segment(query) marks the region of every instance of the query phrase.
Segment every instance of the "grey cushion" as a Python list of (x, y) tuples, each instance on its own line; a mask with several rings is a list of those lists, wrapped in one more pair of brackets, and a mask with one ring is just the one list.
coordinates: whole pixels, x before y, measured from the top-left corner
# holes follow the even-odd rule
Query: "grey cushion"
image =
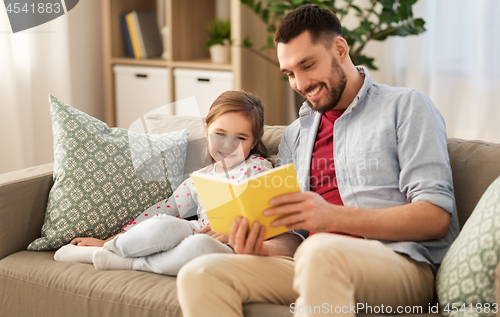
[[(449, 249), (439, 269), (436, 282), (439, 301), (443, 309), (443, 314), (449, 316), (460, 316), (481, 315), (494, 316), (498, 308), (491, 305), (495, 302), (495, 270), (500, 257), (500, 176), (491, 184), (481, 198), (479, 202), (458, 236)], [(456, 311), (450, 303), (455, 303)], [(476, 308), (476, 304), (481, 305)]]
[(54, 176), (55, 182), (50, 192), (44, 224), (42, 228), (42, 236), (28, 246), (28, 250), (55, 250), (76, 237), (88, 236), (101, 239), (105, 239), (118, 232), (124, 224), (141, 213), (146, 208), (163, 199), (167, 198), (182, 180), (182, 176), (186, 154), (187, 130), (158, 135), (146, 135), (132, 132), (119, 128), (110, 128), (104, 123), (72, 107), (50, 94), (49, 99), (54, 138)]

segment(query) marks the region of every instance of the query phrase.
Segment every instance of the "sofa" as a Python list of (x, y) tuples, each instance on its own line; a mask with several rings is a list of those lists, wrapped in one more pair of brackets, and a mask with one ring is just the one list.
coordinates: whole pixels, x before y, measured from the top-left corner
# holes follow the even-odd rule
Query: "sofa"
[[(0, 175), (0, 316), (7, 317), (48, 316), (52, 317), (63, 316), (128, 316), (132, 317), (143, 316), (183, 316), (177, 300), (175, 277), (135, 271), (103, 271), (94, 269), (93, 265), (73, 262), (57, 262), (53, 260), (54, 251), (26, 251), (27, 245), (40, 236), (50, 188), (53, 184), (53, 163)], [(457, 207), (461, 226), (465, 223), (484, 191), (500, 174), (500, 144), (454, 139), (448, 139), (448, 148), (453, 175)], [(264, 303), (251, 303), (243, 306), (245, 317), (279, 316), (291, 316), (290, 307)], [(284, 126), (267, 126), (264, 140), (274, 158)], [(497, 287), (496, 300), (500, 302), (500, 291)]]

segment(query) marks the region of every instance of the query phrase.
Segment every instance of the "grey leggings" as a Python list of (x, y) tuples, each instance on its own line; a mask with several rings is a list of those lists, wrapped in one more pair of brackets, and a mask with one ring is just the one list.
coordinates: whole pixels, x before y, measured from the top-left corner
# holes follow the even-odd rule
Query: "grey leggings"
[(109, 242), (105, 243), (104, 248), (126, 258), (133, 258), (132, 269), (151, 272), (168, 275), (176, 275), (182, 266), (198, 256), (211, 253), (234, 253), (231, 248), (207, 235), (195, 233), (194, 226), (188, 221), (164, 214), (161, 214), (152, 218), (140, 223), (125, 233), (119, 235)]

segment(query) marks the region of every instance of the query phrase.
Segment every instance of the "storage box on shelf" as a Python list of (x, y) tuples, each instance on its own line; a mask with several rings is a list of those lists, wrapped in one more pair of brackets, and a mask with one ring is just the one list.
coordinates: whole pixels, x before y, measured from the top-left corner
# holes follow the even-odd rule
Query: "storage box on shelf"
[(233, 73), (228, 71), (199, 70), (193, 69), (174, 68), (175, 92), (176, 100), (180, 100), (194, 96), (196, 99), (197, 105), (197, 109), (187, 109), (183, 108), (181, 103), (175, 103), (175, 114), (188, 116), (191, 115), (199, 115), (205, 118), (212, 103), (222, 92), (233, 89)]
[(129, 65), (116, 65), (114, 66), (116, 101), (115, 109), (116, 115), (116, 126), (124, 128), (128, 128), (137, 118), (150, 111), (169, 103), (170, 97), (170, 91), (164, 87), (168, 87), (169, 75), (169, 69), (164, 67), (137, 66)]
[[(127, 57), (120, 15), (135, 10), (157, 10), (157, 0), (102, 0), (103, 40), (103, 62), (105, 93), (105, 109), (106, 121), (111, 127), (120, 124), (117, 96), (115, 92), (117, 79), (113, 72), (113, 67), (119, 64), (137, 66), (156, 66), (168, 70), (166, 85), (160, 89), (165, 90), (169, 103), (182, 99), (187, 95), (175, 95), (191, 88), (182, 86), (174, 80), (174, 73), (177, 68), (232, 72), (232, 85), (229, 89), (239, 90), (243, 89), (256, 93), (266, 106), (265, 115), (267, 124), (285, 124), (285, 88), (287, 84), (282, 78), (279, 67), (261, 59), (241, 46), (244, 38), (250, 34), (255, 48), (263, 46), (266, 40), (265, 26), (254, 14), (251, 10), (241, 5), (240, 0), (163, 0), (167, 29), (167, 41), (168, 59), (156, 58), (138, 60)], [(229, 6), (232, 39), (231, 60), (229, 64), (211, 64), (208, 51), (203, 48), (208, 35), (205, 26), (216, 17), (217, 6)], [(139, 115), (134, 112), (135, 118), (151, 110), (135, 105)], [(192, 96), (197, 96), (195, 91), (191, 89)], [(268, 51), (270, 57), (276, 54)], [(216, 95), (209, 98), (215, 99)]]

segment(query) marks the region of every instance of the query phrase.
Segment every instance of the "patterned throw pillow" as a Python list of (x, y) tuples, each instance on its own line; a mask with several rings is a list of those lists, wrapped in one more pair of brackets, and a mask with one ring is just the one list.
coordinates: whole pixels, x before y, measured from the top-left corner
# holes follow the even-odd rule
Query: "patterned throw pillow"
[(439, 303), (444, 315), (453, 316), (494, 316), (499, 307), (495, 303), (495, 270), (500, 258), (500, 176), (491, 184), (483, 195), (455, 241), (450, 248), (441, 265), (437, 277), (437, 290)]
[(110, 128), (104, 123), (68, 105), (50, 94), (49, 99), (53, 127), (55, 160), (54, 167), (54, 184), (50, 192), (44, 224), (42, 228), (42, 236), (28, 246), (28, 250), (52, 250), (58, 248), (79, 236), (86, 236), (104, 239), (118, 232), (131, 219), (153, 204), (170, 196), (173, 190), (182, 180), (186, 152), (188, 129), (159, 135), (138, 134), (121, 128)]

